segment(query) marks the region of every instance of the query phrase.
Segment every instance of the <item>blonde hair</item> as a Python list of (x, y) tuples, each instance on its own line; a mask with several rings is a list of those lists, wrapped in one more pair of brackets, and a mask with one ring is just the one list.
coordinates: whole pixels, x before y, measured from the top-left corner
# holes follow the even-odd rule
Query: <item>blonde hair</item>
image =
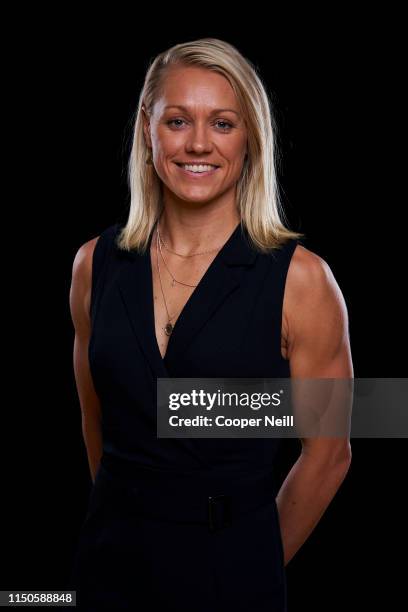
[(168, 68), (176, 65), (202, 67), (216, 72), (227, 78), (235, 93), (247, 126), (248, 142), (248, 154), (240, 177), (237, 183), (237, 204), (242, 226), (246, 228), (254, 247), (263, 253), (279, 247), (290, 238), (300, 239), (304, 235), (293, 231), (284, 225), (285, 214), (279, 195), (276, 168), (276, 138), (271, 104), (262, 81), (253, 64), (232, 45), (216, 38), (204, 38), (178, 44), (156, 56), (149, 65), (141, 93), (135, 118), (131, 152), (128, 167), (128, 179), (130, 190), (130, 208), (127, 221), (117, 237), (118, 248), (145, 252), (151, 232), (162, 210), (162, 182), (156, 172), (152, 162), (148, 163), (150, 152), (146, 144), (143, 129), (142, 106), (150, 113), (157, 98)]

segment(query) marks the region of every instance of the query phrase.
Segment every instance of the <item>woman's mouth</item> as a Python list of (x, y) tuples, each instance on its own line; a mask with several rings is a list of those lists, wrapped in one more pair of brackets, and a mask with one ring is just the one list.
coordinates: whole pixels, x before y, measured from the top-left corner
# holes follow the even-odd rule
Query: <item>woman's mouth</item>
[(208, 176), (212, 176), (219, 168), (218, 166), (203, 164), (185, 164), (175, 163), (185, 175), (194, 178), (203, 178)]

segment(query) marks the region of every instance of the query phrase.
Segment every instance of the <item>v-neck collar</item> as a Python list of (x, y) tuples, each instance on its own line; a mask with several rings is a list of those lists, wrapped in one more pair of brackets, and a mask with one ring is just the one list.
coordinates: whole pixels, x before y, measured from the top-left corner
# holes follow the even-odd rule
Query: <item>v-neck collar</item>
[(175, 324), (167, 346), (166, 354), (162, 358), (156, 337), (154, 311), (152, 266), (150, 248), (154, 230), (152, 230), (145, 252), (141, 254), (136, 252), (126, 253), (120, 270), (116, 279), (128, 317), (141, 348), (155, 375), (165, 378), (170, 376), (171, 365), (187, 348), (193, 341), (195, 336), (203, 330), (207, 321), (222, 304), (229, 294), (239, 287), (241, 276), (246, 266), (253, 264), (258, 253), (250, 246), (247, 233), (240, 222), (216, 255), (187, 301)]

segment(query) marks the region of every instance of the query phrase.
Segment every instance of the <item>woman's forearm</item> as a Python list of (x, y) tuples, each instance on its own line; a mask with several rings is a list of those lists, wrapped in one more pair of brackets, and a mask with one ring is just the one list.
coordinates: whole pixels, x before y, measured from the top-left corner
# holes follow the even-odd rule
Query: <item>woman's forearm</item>
[(350, 465), (349, 460), (330, 466), (305, 454), (301, 454), (283, 483), (276, 498), (279, 516), (284, 553), (284, 563), (287, 564), (306, 540), (317, 524), (339, 488), (346, 475)]

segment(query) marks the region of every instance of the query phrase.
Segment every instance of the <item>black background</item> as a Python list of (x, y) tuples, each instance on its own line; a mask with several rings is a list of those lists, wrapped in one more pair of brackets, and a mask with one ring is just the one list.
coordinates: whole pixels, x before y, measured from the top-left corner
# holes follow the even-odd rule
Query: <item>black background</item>
[[(148, 63), (157, 53), (178, 42), (211, 36), (230, 41), (257, 66), (275, 106), (281, 157), (279, 171), (282, 195), (291, 227), (307, 234), (304, 245), (324, 258), (331, 267), (348, 305), (355, 377), (402, 377), (406, 375), (404, 342), (406, 300), (404, 296), (405, 202), (398, 181), (402, 171), (401, 35), (399, 15), (316, 14), (264, 15), (263, 9), (202, 6), (202, 11), (176, 5), (148, 13), (95, 14), (27, 14), (10, 17), (6, 96), (12, 105), (2, 119), (11, 136), (6, 181), (10, 188), (3, 211), (5, 305), (8, 313), (3, 318), (3, 354), (8, 364), (4, 384), (3, 417), (15, 417), (3, 431), (2, 573), (0, 589), (64, 589), (91, 484), (81, 432), (80, 412), (72, 368), (73, 331), (68, 300), (73, 258), (80, 245), (126, 215), (128, 199), (126, 172), (130, 126)], [(352, 439), (353, 462), (346, 479), (311, 536), (287, 566), (289, 611), (342, 609), (403, 602), (402, 576), (406, 563), (406, 439)], [(300, 447), (294, 445), (287, 458), (286, 471), (296, 459)]]

